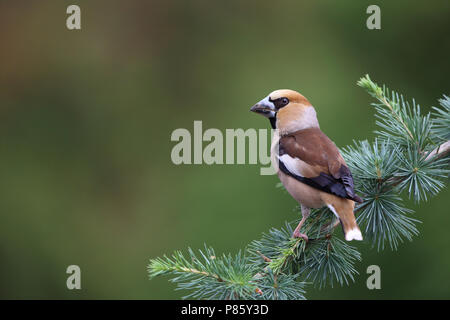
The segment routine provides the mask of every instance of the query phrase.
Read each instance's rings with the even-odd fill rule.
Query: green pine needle
[[[446,141],[450,140],[450,97],[444,95],[444,98],[438,100],[442,108],[432,107],[437,112],[433,114],[436,117],[433,121],[434,126],[433,129],[433,135],[442,141]]]

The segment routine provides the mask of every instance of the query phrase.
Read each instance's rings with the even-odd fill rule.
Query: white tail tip
[[[347,241],[358,240],[360,241],[364,239],[363,238],[361,232],[358,228],[354,228],[345,233],[345,238]]]

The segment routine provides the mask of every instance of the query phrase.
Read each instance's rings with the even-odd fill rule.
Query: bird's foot
[[[295,230],[293,233],[293,238],[302,238],[305,242],[309,242],[307,241],[309,240],[307,235],[300,232],[301,231]]]

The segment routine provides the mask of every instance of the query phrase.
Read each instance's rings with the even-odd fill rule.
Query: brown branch
[[[448,141],[440,145],[431,152],[426,158],[427,161],[432,160],[434,161],[444,157],[450,152],[450,140],[448,140]]]
[[[273,261],[272,260],[264,255],[259,251],[256,251],[261,257],[264,261],[269,263]]]
[[[178,268],[179,270],[184,272],[197,274],[205,276],[214,278],[220,282],[224,281],[218,276],[218,275],[210,273],[203,271],[202,271],[192,268],[180,267],[182,268]]]

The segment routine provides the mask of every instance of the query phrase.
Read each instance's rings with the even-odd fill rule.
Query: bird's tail
[[[360,230],[356,222],[355,216],[354,215],[353,210],[349,210],[351,211],[345,211],[340,213],[339,216],[345,237],[345,240],[349,241],[356,240],[363,240],[363,238]]]
[[[349,241],[356,240],[363,240],[362,234],[356,222],[355,216],[353,211],[354,207],[354,203],[349,200],[339,199],[339,201],[333,201],[333,204],[328,204],[328,206],[335,214],[339,219],[345,235],[345,240]]]

